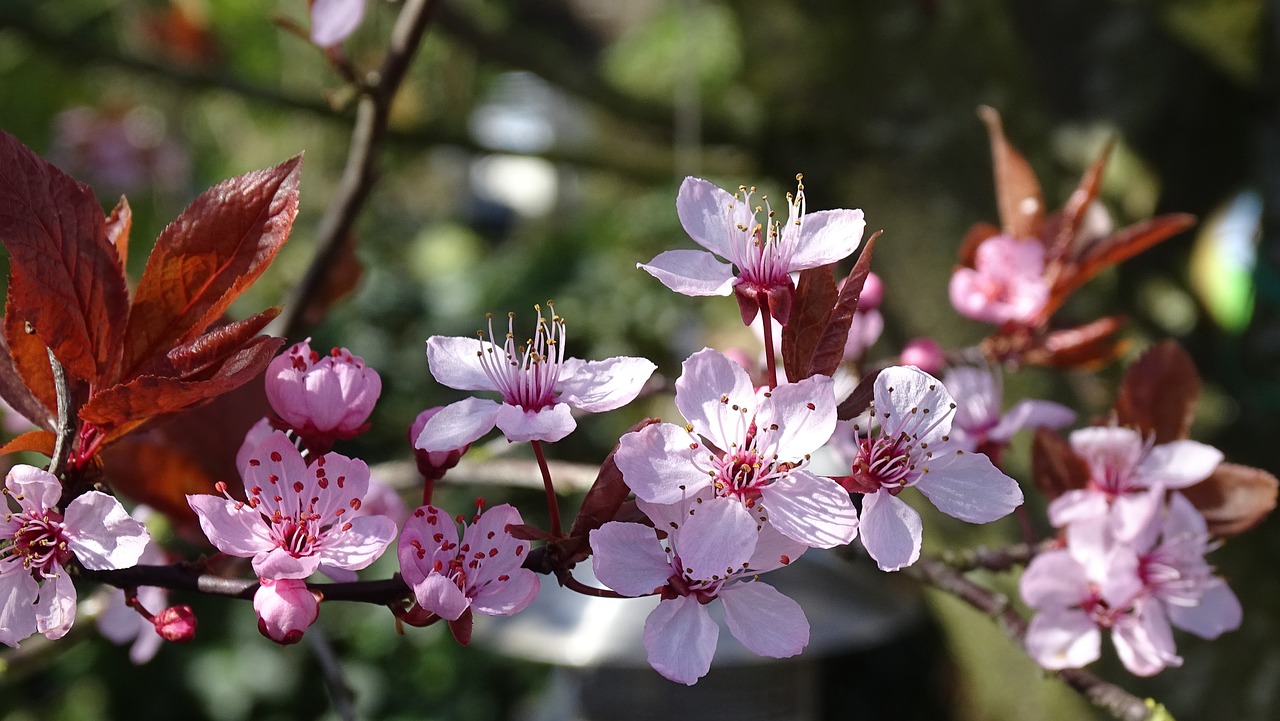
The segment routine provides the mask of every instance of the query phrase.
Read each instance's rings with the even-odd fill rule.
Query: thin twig
[[[75,423],[72,415],[70,393],[64,368],[51,349],[46,349],[51,366],[56,398],[57,414],[55,434],[55,445],[47,472],[56,477],[60,476],[65,467],[74,441]]]
[[[312,627],[306,635],[313,653],[322,671],[335,711],[343,721],[356,721],[357,717],[354,705],[354,696],[352,690],[346,681],[341,664],[324,629],[318,625]]]
[[[999,549],[990,549],[982,546],[972,549],[959,551],[945,550],[939,554],[939,559],[960,573],[980,569],[998,572],[1008,571],[1020,566],[1024,566],[1038,554],[1053,548],[1058,544],[1053,539],[1035,544],[1022,543]]]

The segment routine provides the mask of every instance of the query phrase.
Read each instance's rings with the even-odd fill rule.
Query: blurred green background
[[[1206,380],[1196,438],[1223,448],[1229,459],[1274,471],[1280,395],[1280,5],[1259,0],[630,0],[444,0],[395,105],[382,178],[355,227],[363,278],[354,293],[310,330],[318,347],[345,345],[381,372],[385,389],[369,434],[337,449],[375,462],[408,459],[405,429],[419,410],[462,397],[432,382],[422,353],[426,336],[473,334],[487,311],[531,317],[532,304],[552,298],[569,323],[570,354],[589,359],[627,353],[651,357],[669,382],[688,353],[707,345],[752,347],[731,300],[676,297],[633,266],[671,247],[693,247],[674,215],[675,189],[688,173],[784,194],[803,171],[810,209],[862,207],[870,229],[885,229],[873,267],[886,281],[886,332],[870,356],[891,357],[910,337],[933,336],[951,349],[972,345],[989,329],[957,317],[947,302],[946,280],[969,224],[996,220],[987,137],[974,112],[981,103],[1001,110],[1009,136],[1038,171],[1049,207],[1059,206],[1108,136],[1118,140],[1102,196],[1118,227],[1169,210],[1196,213],[1202,225],[1094,281],[1063,313],[1068,321],[1124,312],[1136,348],[1172,336],[1190,350]],[[306,270],[318,220],[332,197],[348,151],[353,96],[319,50],[281,25],[308,25],[305,0],[3,0],[0,4],[0,127],[97,190],[106,208],[126,193],[134,209],[130,273],[140,274],[148,243],[196,194],[219,180],[306,152],[300,213],[291,239],[271,270],[235,308],[243,314],[277,303]],[[257,634],[248,604],[186,598],[201,616],[200,639],[137,669],[86,622],[55,646],[29,641],[0,664],[0,721],[171,717],[216,720],[334,718],[312,647],[278,648]],[[836,686],[826,717],[992,719],[1087,718],[1097,714],[1041,673],[986,620],[952,600],[926,595],[934,620],[893,647],[827,666]],[[516,719],[545,682],[548,670],[477,649],[460,650],[440,627],[395,634],[389,614],[378,608],[325,604],[319,623],[342,660],[362,717],[385,719]],[[1108,655],[1097,670],[1126,688],[1159,699],[1179,719],[1272,719],[1280,716],[1280,528],[1271,520],[1213,556],[1246,607],[1245,627],[1214,643],[1178,635],[1185,666],[1151,679],[1134,679]],[[1029,371],[1008,379],[1008,391],[1068,401],[1086,420],[1109,409],[1123,364],[1090,373]],[[623,430],[644,413],[674,415],[660,396],[590,421],[551,451],[557,459],[597,464]],[[370,0],[363,26],[342,46],[356,68],[376,68],[399,5]],[[975,531],[932,517],[926,544],[965,546],[1017,536],[1011,521]],[[1025,437],[1008,459],[1013,474],[1027,481]],[[447,502],[460,510],[479,490],[450,489]],[[1012,593],[1013,578],[991,580]]]

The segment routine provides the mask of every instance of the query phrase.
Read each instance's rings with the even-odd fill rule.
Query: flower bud
[[[319,604],[316,594],[309,590],[302,579],[260,579],[261,585],[254,597],[254,608],[258,616],[258,627],[261,634],[281,645],[290,645],[300,641],[305,631],[318,618]]]
[[[155,615],[151,620],[157,634],[168,641],[184,643],[193,639],[196,631],[197,619],[191,607],[186,605],[175,605],[164,609]]]
[[[428,452],[417,449],[419,439],[425,426],[430,419],[444,408],[437,406],[422,411],[413,422],[409,431],[409,440],[414,446],[414,454],[418,469],[422,476],[429,481],[438,480],[444,476],[447,471],[457,465],[461,458],[469,448],[469,444],[457,449]]]
[[[862,311],[877,309],[883,301],[884,289],[883,283],[877,274],[873,272],[869,272],[866,278],[857,303],[857,310]]]
[[[320,441],[320,447],[335,440],[355,437],[366,428],[368,418],[381,392],[381,383],[379,375],[346,349],[335,348],[325,357],[310,349],[309,340],[291,346],[288,351],[273,359],[266,372],[265,389],[270,404],[280,419],[311,445],[312,440]]]
[[[916,338],[906,343],[903,348],[900,359],[902,365],[914,366],[930,374],[938,374],[941,370],[945,363],[945,356],[939,344],[931,338]]]

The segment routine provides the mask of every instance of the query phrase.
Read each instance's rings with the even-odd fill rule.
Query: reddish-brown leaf
[[[128,245],[132,222],[131,209],[126,198],[121,196],[120,201],[107,218],[105,228],[107,239],[115,249],[120,261],[122,268],[127,266]]]
[[[615,445],[602,465],[596,479],[588,491],[584,499],[570,530],[570,536],[585,539],[590,532],[615,519],[618,511],[630,492],[614,459],[619,445]],[[628,432],[637,432],[650,425],[660,421],[655,418],[646,418],[631,427]]]
[[[1201,389],[1201,382],[1193,360],[1174,340],[1166,340],[1148,349],[1126,372],[1115,408],[1119,424],[1140,428],[1144,435],[1154,433],[1156,443],[1161,444],[1188,437]]]
[[[1160,216],[1127,227],[1081,249],[1074,260],[1072,271],[1061,276],[1052,291],[1055,298],[1065,298],[1104,269],[1122,262],[1191,227],[1196,221],[1195,215],[1175,213]]]
[[[1078,234],[1089,207],[1097,197],[1100,190],[1105,169],[1115,140],[1109,139],[1095,160],[1086,171],[1076,189],[1068,199],[1059,216],[1056,231],[1051,239],[1051,257],[1055,257],[1068,248]]]
[[[33,430],[20,435],[0,447],[0,456],[23,451],[39,453],[43,455],[52,457],[56,439],[52,432],[45,430]]]
[[[192,341],[221,316],[228,306],[264,271],[289,234],[296,213],[301,156],[297,156],[282,164],[224,181],[198,197],[159,237],[137,288],[126,331],[122,378],[128,378],[150,359],[168,352],[172,346]]]
[[[1043,217],[1044,205],[1041,189],[1033,170],[1019,151],[1010,144],[1004,134],[999,113],[993,108],[983,105],[977,112],[986,125],[989,134],[995,179],[996,196],[1002,230],[1005,234],[1017,238],[1039,237],[1040,225]]]
[[[1059,367],[1082,368],[1092,368],[1114,360],[1122,354],[1128,342],[1122,339],[1117,340],[1114,336],[1124,323],[1124,318],[1119,316],[1107,316],[1077,327],[1050,332],[1040,339],[1036,345],[1025,350],[1021,358],[1027,363]]]
[[[837,419],[842,420],[851,420],[864,412],[871,404],[874,398],[874,382],[882,369],[876,369],[863,376],[851,394],[837,406]]]
[[[10,253],[12,299],[22,318],[30,322],[69,373],[92,383],[108,376],[118,358],[128,310],[128,293],[124,273],[115,249],[108,239],[102,210],[91,190],[28,150],[15,137],[0,131],[0,241]]]
[[[1040,428],[1035,431],[1032,447],[1032,471],[1036,486],[1050,499],[1056,498],[1069,490],[1075,490],[1085,487],[1091,475],[1087,462],[1074,453],[1066,441],[1049,429]]]
[[[782,330],[782,354],[785,371],[790,382],[796,382],[808,376],[803,375],[807,370],[838,295],[832,264],[801,271],[788,323]]]
[[[24,405],[10,404],[38,426],[53,430],[57,405],[56,394],[48,352],[44,342],[35,334],[27,332],[29,327],[13,304],[13,292],[11,288],[7,298],[3,329],[6,348],[19,384],[34,402],[34,406],[18,392],[15,400]],[[8,400],[9,396],[7,392],[4,397]]]
[[[851,272],[842,285],[837,299],[831,310],[809,363],[802,378],[817,375],[832,375],[839,366],[843,358],[853,316],[863,287],[868,274],[875,244],[882,231],[877,231],[869,237]]]
[[[1254,526],[1269,514],[1276,506],[1278,482],[1275,476],[1260,469],[1229,463],[1221,463],[1207,479],[1182,491],[1205,517],[1209,525],[1209,532],[1217,536],[1229,536],[1238,534]]]
[[[81,420],[110,430],[107,435],[108,442],[121,436],[152,417],[185,409],[232,390],[261,373],[282,344],[282,339],[267,337],[257,337],[227,359],[210,378],[190,381],[169,377],[141,376],[97,393],[80,410]]]
[[[959,263],[966,267],[975,267],[977,247],[984,241],[991,237],[998,235],[1000,231],[997,227],[988,223],[976,223],[965,233],[959,252]]]
[[[281,308],[276,306],[251,317],[219,326],[201,336],[192,342],[172,349],[165,357],[165,366],[171,373],[164,374],[187,380],[198,379],[202,374],[219,365],[228,357],[250,341],[281,312]]]

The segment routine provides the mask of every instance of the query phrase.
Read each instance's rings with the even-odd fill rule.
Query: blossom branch
[[[244,579],[228,578],[206,572],[189,563],[176,563],[167,565],[139,565],[124,569],[97,571],[80,569],[80,576],[86,579],[123,589],[145,586],[246,600],[251,600],[260,585],[258,579]],[[390,579],[336,583],[307,584],[308,589],[321,594],[325,600],[360,602],[385,605],[404,601],[412,595],[409,587],[398,576]]]
[[[1037,555],[1056,546],[1056,541],[1048,540],[1036,544],[1022,543],[998,549],[992,549],[980,546],[976,548],[961,551],[945,550],[939,554],[939,559],[956,571],[961,573],[980,569],[999,572],[1007,571],[1019,566],[1024,566]]]
[[[59,477],[67,462],[74,439],[75,425],[72,415],[70,393],[64,368],[54,355],[52,349],[47,349],[48,357],[51,366],[56,398],[57,414],[55,434],[55,444],[48,471],[52,476]]]

